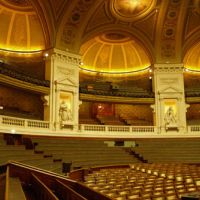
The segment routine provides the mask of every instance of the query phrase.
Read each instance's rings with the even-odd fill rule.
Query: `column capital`
[[[184,67],[183,63],[157,63],[159,64],[154,64],[154,71],[157,72],[162,72],[167,73],[165,72],[169,73],[180,72],[178,73],[183,72],[184,68]]]
[[[60,62],[73,64],[76,65],[80,65],[81,63],[81,56],[79,54],[75,54],[67,51],[65,51],[58,49],[52,49],[52,51],[50,53],[50,59],[52,59]]]

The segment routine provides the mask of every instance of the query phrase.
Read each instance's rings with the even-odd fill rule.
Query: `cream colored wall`
[[[185,102],[184,84],[183,75],[183,64],[169,64],[163,63],[165,64],[155,64],[154,67],[154,77],[155,99],[155,106],[156,120],[156,124],[160,133],[171,132],[169,131],[185,132],[186,130],[186,115],[187,105]],[[170,107],[173,111],[173,115],[175,119],[173,122],[168,123],[166,120],[166,115],[169,109]]]
[[[72,130],[78,130],[78,123],[79,101],[79,73],[80,57],[79,55],[70,53],[66,51],[62,51],[58,49],[54,49],[48,54],[51,54],[47,57],[46,66],[46,79],[50,80],[50,90],[49,111],[50,109],[49,115],[51,126],[56,130],[64,130],[68,128]]]

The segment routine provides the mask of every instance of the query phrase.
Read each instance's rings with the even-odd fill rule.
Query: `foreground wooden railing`
[[[10,168],[9,166],[7,167],[6,176],[5,193],[5,200],[26,200],[25,194],[22,188],[22,186],[19,178],[17,177],[11,177],[10,174]]]
[[[2,173],[4,174],[0,174],[0,199],[5,199],[5,192],[6,178],[6,173]]]
[[[32,187],[34,188],[38,188],[35,191],[35,192],[37,199],[42,199],[55,200],[59,200],[56,196],[46,185],[43,181],[41,181],[39,177],[32,173],[31,176],[32,174]]]
[[[69,179],[65,176],[60,175],[44,170],[26,165],[17,162],[13,162],[8,163],[7,167],[7,171],[6,180],[7,184],[4,183],[5,187],[5,199],[10,200],[9,195],[13,193],[10,189],[9,179],[14,177],[19,179],[23,184],[23,188],[27,188],[32,194],[35,194],[36,199],[41,200],[47,199],[50,200],[67,199],[86,200],[109,200],[111,199],[99,193],[92,190],[86,186],[78,182]],[[15,195],[15,200],[22,200],[22,197],[18,198]],[[0,179],[5,179],[5,173]]]

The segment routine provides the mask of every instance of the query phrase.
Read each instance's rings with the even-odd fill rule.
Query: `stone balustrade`
[[[0,115],[0,132],[9,133],[29,134],[44,135],[60,135],[67,136],[88,137],[86,136],[92,137],[96,137],[129,138],[148,138],[171,137],[200,137],[200,125],[187,126],[187,131],[181,133],[177,131],[175,132],[170,132],[166,131],[165,133],[160,133],[158,128],[154,126],[129,126],[103,125],[83,124],[79,124],[79,128],[73,127],[69,130],[64,128],[56,129],[54,125],[47,121],[34,120],[18,118],[5,116]]]

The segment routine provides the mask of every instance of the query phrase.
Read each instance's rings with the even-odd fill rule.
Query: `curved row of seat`
[[[41,137],[39,138],[29,138],[34,145],[34,149],[26,149],[24,144],[13,144],[8,145],[1,134],[0,143],[0,164],[8,163],[6,162],[12,160],[51,171],[53,172],[62,174],[67,172],[63,169],[66,164],[71,164],[71,169],[86,167],[103,165],[124,164],[131,163],[140,162],[138,159],[131,155],[123,149],[119,147],[109,147],[103,141],[89,140],[78,140],[54,138]],[[24,137],[22,140],[25,141]]]
[[[101,169],[97,171],[94,171],[86,176],[85,177],[85,184],[91,188],[102,193],[107,196],[117,200],[127,200],[131,199],[144,200],[178,200],[187,193],[195,192],[200,190],[200,167],[178,164],[147,164],[141,163],[131,165],[130,168],[108,169]]]
[[[172,163],[176,162],[183,163],[200,163],[200,159],[199,155],[200,149],[200,139],[196,138],[194,139],[161,139],[141,140],[136,141],[137,145],[132,149],[134,153],[138,155],[149,162],[150,163]]]

